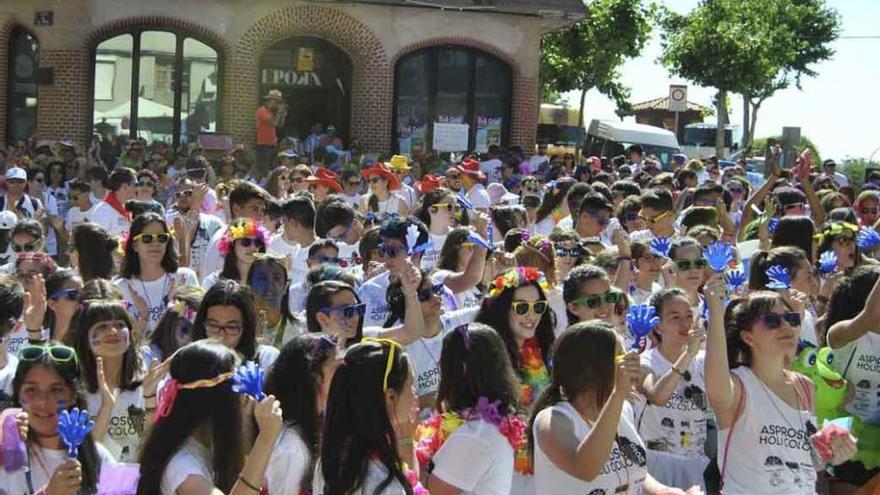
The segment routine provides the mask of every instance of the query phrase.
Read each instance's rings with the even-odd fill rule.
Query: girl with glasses
[[[423,254],[421,260],[421,268],[432,269],[436,266],[440,252],[444,246],[450,230],[458,225],[468,225],[468,212],[461,207],[456,196],[449,190],[445,188],[438,188],[430,191],[422,197],[415,214],[428,228],[431,245]]]
[[[62,342],[70,329],[74,315],[78,308],[79,295],[83,285],[82,279],[78,276],[75,270],[69,269],[56,271],[48,276],[45,281],[47,300],[47,309],[43,327],[49,329],[50,340]]]
[[[173,237],[163,217],[155,213],[150,212],[135,217],[124,245],[125,252],[120,269],[120,277],[114,283],[123,294],[125,300],[133,303],[132,315],[144,323],[144,337],[148,338],[153,329],[160,319],[173,295],[175,286],[198,285],[197,277],[191,269],[179,266]]]
[[[533,176],[527,176],[522,179],[520,194],[520,204],[526,209],[526,227],[530,233],[536,233],[536,228],[537,214],[538,210],[541,205],[543,192],[541,184],[537,178]]]
[[[114,465],[114,457],[89,434],[79,447],[76,459],[69,459],[67,449],[57,432],[60,410],[69,410],[74,407],[85,408],[84,398],[79,395],[80,378],[76,352],[71,348],[59,345],[29,345],[22,348],[12,387],[14,405],[21,408],[27,419],[27,433],[26,437],[27,459],[25,466],[12,471],[0,470],[0,487],[9,494],[40,493],[95,493],[102,467]]]
[[[202,288],[209,289],[220,280],[227,279],[246,284],[246,278],[250,268],[257,254],[265,254],[269,240],[269,233],[260,223],[250,219],[241,218],[228,225],[218,245],[219,252],[224,256],[222,269],[206,276],[202,283]]]
[[[306,324],[309,332],[324,334],[330,337],[341,351],[361,341],[363,334],[363,324],[366,307],[352,286],[346,283],[335,280],[326,280],[313,285],[309,291],[306,303]]]
[[[369,187],[369,193],[361,198],[360,208],[361,214],[373,213],[378,215],[388,213],[397,213],[401,215],[407,215],[409,209],[404,199],[395,192],[400,186],[400,180],[380,162],[367,169],[362,174]]]
[[[863,256],[858,246],[857,239],[859,231],[859,227],[853,224],[845,222],[827,222],[820,227],[814,238],[817,245],[816,252],[820,254],[833,249],[838,260],[837,269],[851,275],[853,270],[861,264]]]
[[[140,349],[145,362],[151,362],[155,359],[160,362],[169,357],[180,348],[192,342],[193,324],[205,291],[197,286],[184,286],[177,289],[168,307],[148,340]]]
[[[148,169],[143,169],[138,172],[136,184],[135,185],[135,199],[143,201],[152,201],[156,198],[159,188],[159,179],[155,173]]]
[[[702,311],[701,305],[703,301],[703,297],[700,291],[706,277],[708,262],[704,259],[701,245],[696,239],[689,237],[684,237],[673,240],[668,255],[669,260],[663,266],[662,273],[666,287],[674,287],[682,289],[687,295],[695,314],[700,315]]]
[[[820,460],[809,438],[818,428],[813,411],[815,393],[813,384],[808,378],[786,369],[796,354],[801,317],[778,294],[760,291],[732,301],[725,307],[725,281],[718,276],[709,282],[706,289],[709,318],[706,358],[706,382],[709,402],[715,414],[719,428],[718,462],[724,494],[781,493],[816,493],[817,469],[824,469],[825,463]],[[855,440],[849,435],[833,439],[831,465],[839,464],[851,458],[856,452]]]
[[[632,344],[633,338],[625,324],[618,325],[618,316],[622,316],[624,312],[618,309],[626,307],[626,297],[623,292],[613,287],[607,273],[602,269],[590,263],[573,268],[563,283],[563,298],[566,304],[567,325],[572,325],[578,322],[598,319],[614,326],[628,347]]]
[[[170,361],[170,378],[163,387],[163,401],[141,451],[137,495],[192,495],[210,493],[224,493],[232,495],[251,495],[259,492],[273,448],[282,428],[282,411],[275,397],[270,395],[258,403],[233,391],[230,378],[240,362],[237,356],[225,346],[213,341],[201,341],[184,346]],[[258,432],[247,455],[244,450],[246,434],[243,425],[256,423]],[[245,410],[253,409],[253,417],[244,418]]]
[[[332,379],[328,396],[323,429],[320,461],[313,484],[313,493],[372,495],[376,494],[411,495],[414,491],[407,476],[405,463],[415,468],[413,438],[418,404],[415,393],[413,370],[409,358],[397,343],[386,339],[365,340],[346,351]]]
[[[350,204],[353,208],[357,209],[361,202],[362,195],[360,194],[361,188],[361,179],[357,171],[348,170],[342,172],[342,180],[343,192],[342,196],[346,202]]]
[[[709,458],[705,456],[708,418],[704,365],[705,353],[700,349],[706,336],[701,327],[695,326],[693,313],[685,293],[680,289],[664,289],[653,296],[651,302],[661,323],[652,330],[652,338],[658,344],[640,355],[643,376],[636,387],[646,400],[644,407],[636,416],[636,427],[647,448],[647,469],[656,480],[667,485],[685,488],[704,485],[704,472],[709,463]]]
[[[561,287],[557,282],[556,255],[554,245],[544,235],[533,235],[523,239],[523,243],[512,252],[518,267],[533,267],[545,275],[548,284],[547,291],[545,295],[554,313],[560,316],[565,308]],[[560,334],[565,329],[565,322],[559,317],[555,323],[554,334]]]
[[[553,243],[555,249],[556,261],[556,280],[564,280],[572,268],[586,262],[588,257],[588,253],[580,243],[580,238],[575,232],[569,229],[558,228],[553,231],[549,238]]]
[[[279,166],[272,170],[268,176],[266,183],[266,191],[274,198],[279,201],[283,201],[290,194],[291,184],[291,176],[292,174],[287,166]]]
[[[268,372],[278,355],[279,350],[271,346],[259,344],[257,340],[258,319],[252,293],[247,287],[232,280],[220,280],[206,292],[193,323],[192,340],[197,341],[208,338],[218,340],[237,353],[243,361],[256,361],[262,369]]]

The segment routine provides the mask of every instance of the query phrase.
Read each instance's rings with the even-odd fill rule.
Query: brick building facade
[[[178,143],[204,132],[230,133],[237,143],[254,144],[254,112],[267,89],[281,89],[290,106],[289,134],[304,137],[312,120],[337,125],[345,138],[357,137],[364,151],[415,151],[429,146],[434,122],[469,124],[471,149],[493,142],[530,147],[534,143],[538,108],[539,44],[543,33],[566,26],[586,14],[581,0],[439,0],[424,3],[405,0],[336,1],[225,0],[180,2],[172,0],[92,0],[44,1],[22,0],[0,8],[0,66],[7,68],[0,77],[0,138],[5,142],[24,135],[87,142],[97,123],[106,131]]]

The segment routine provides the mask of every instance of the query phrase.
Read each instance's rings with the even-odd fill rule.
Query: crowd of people
[[[877,486],[880,454],[880,266],[875,259],[880,183],[872,177],[855,191],[830,159],[814,169],[806,155],[786,169],[771,155],[763,175],[746,164],[674,155],[664,164],[635,145],[617,157],[555,157],[496,147],[430,168],[401,155],[333,162],[336,170],[290,146],[273,149],[267,173],[254,172],[255,155],[242,146],[218,155],[193,145],[179,151],[135,138],[119,156],[80,151],[72,142],[30,141],[3,152],[0,215],[0,346],[1,494],[66,495],[98,493],[330,495],[739,494],[847,494]],[[58,424],[74,406],[86,410],[94,426],[72,457]],[[246,364],[264,375],[261,394],[243,395],[235,377]],[[12,457],[19,443],[27,453],[20,463]]]

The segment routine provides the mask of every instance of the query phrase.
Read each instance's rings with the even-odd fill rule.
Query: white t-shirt
[[[100,226],[112,235],[120,236],[129,231],[130,225],[130,221],[128,217],[122,215],[105,201],[101,201],[92,208],[90,220]]]
[[[295,427],[286,426],[282,431],[273,449],[266,472],[267,487],[273,495],[301,495],[300,485],[310,466],[310,457],[308,447],[298,431]]]
[[[638,431],[648,449],[690,457],[699,457],[703,455],[707,436],[706,422],[708,415],[708,403],[705,380],[705,351],[701,351],[691,361],[683,377],[679,379],[676,387],[663,406],[658,406],[647,403],[639,416],[637,424]],[[653,348],[643,353],[640,358],[642,368],[650,369],[656,381],[672,369],[673,365],[660,353],[659,348]]]
[[[284,239],[283,232],[271,236],[267,248],[267,252],[274,255],[286,258],[288,263],[288,276],[289,280],[294,281],[304,280],[308,270],[306,263],[308,256],[308,250],[310,246],[302,247],[297,243],[291,243]]]
[[[266,345],[258,345],[257,350],[257,361],[261,368],[268,374],[272,366],[279,356],[280,352],[277,348]]]
[[[53,216],[59,216],[59,208],[55,197],[47,191],[44,191],[41,200],[44,206],[46,217]],[[54,228],[44,228],[46,233],[45,238],[45,252],[51,256],[56,256],[58,253],[58,246],[56,234]]]
[[[73,206],[68,209],[65,222],[65,228],[68,232],[72,232],[73,228],[78,224],[88,222],[94,207],[84,211],[77,206]]]
[[[366,306],[366,311],[363,323],[364,327],[371,326],[383,326],[390,314],[389,308],[386,298],[386,294],[390,281],[390,272],[386,271],[364,282],[357,290],[358,295],[361,300]]]
[[[460,489],[462,494],[487,495],[506,495],[510,494],[514,468],[514,451],[507,439],[493,423],[479,419],[466,422],[453,432],[433,457],[434,468],[432,474],[443,481]],[[545,492],[549,493],[572,493],[570,492]]]
[[[454,294],[457,309],[473,308],[474,307],[479,308],[482,302],[481,293],[475,286],[468,289]],[[453,272],[449,270],[438,270],[433,273],[433,278],[439,282],[445,282],[447,277],[453,274]]]
[[[49,480],[56,469],[68,460],[66,449],[56,450],[33,446],[29,450],[32,484],[34,490],[38,490],[48,485]],[[11,495],[29,495],[29,491],[25,472],[27,468],[23,468],[9,473],[0,468],[0,493]],[[107,465],[113,467],[116,463],[108,451],[100,443],[94,442],[102,468]]]
[[[153,281],[145,282],[138,278],[132,279],[116,278],[113,282],[123,295],[125,301],[134,302],[129,289],[129,284],[138,295],[142,298],[149,308],[149,313],[143,338],[147,340],[166,310],[169,300],[172,283],[176,278],[176,287],[193,286],[199,286],[198,280],[194,272],[190,268],[180,267],[175,274],[168,274]],[[141,315],[133,304],[130,310],[134,319]]]
[[[733,427],[733,435],[726,428],[718,431],[718,468],[724,470],[724,495],[750,495],[755,494],[780,495],[811,495],[816,493],[815,487],[817,476],[812,459],[809,424],[815,425],[816,420],[812,411],[793,409],[757,378],[749,368],[742,366],[732,371],[742,382],[745,395],[742,413]],[[727,464],[723,466],[725,452],[729,449]]]
[[[390,483],[381,492],[375,492],[379,485],[383,483],[388,476],[388,470],[379,461],[370,461],[367,466],[367,471],[362,483],[360,490],[352,492],[348,495],[403,495],[406,493],[404,488],[396,479],[392,479]],[[312,493],[317,494],[323,494],[325,485],[322,473],[318,463],[313,481]]]
[[[107,433],[102,442],[117,461],[125,463],[136,463],[140,446],[144,436],[146,424],[145,405],[142,385],[133,390],[115,390],[116,400],[109,420]],[[91,393],[85,392],[85,397],[91,420],[95,420],[100,410],[102,400],[100,392]]]
[[[170,459],[162,476],[160,487],[162,495],[176,495],[177,488],[190,476],[196,476],[201,477],[213,484],[214,480],[211,451],[190,436],[181,447]]]
[[[405,203],[404,199],[396,193],[390,193],[389,198],[385,200],[381,200],[377,201],[378,208],[377,215],[388,213],[399,213],[400,205],[401,203]],[[362,197],[361,202],[367,206],[367,211],[373,211],[370,207],[370,199],[373,195],[369,193],[366,197]]]
[[[580,480],[568,474],[554,464],[541,449],[539,442],[535,442],[534,466],[536,487],[539,494],[581,494],[610,495],[619,493],[633,495],[642,494],[642,485],[646,477],[646,453],[644,445],[626,415],[622,414],[618,423],[617,434],[618,438],[612,446],[611,452],[601,473],[591,482]],[[537,424],[545,420],[547,416],[557,412],[572,422],[577,443],[583,442],[592,429],[570,403],[562,401],[539,412],[535,422],[535,435],[537,431]]]
[[[435,268],[439,260],[441,251],[449,234],[437,235],[429,233],[429,238],[430,246],[422,254],[420,265],[422,269],[427,269],[429,270]]]
[[[19,329],[11,333],[7,337],[7,352],[16,356],[21,346],[28,343],[28,333],[25,326],[21,325]],[[41,337],[41,341],[46,341],[49,337],[49,330],[44,328]]]
[[[482,184],[478,183],[472,186],[467,195],[469,201],[471,202],[475,209],[481,209],[488,210],[492,205],[490,197],[485,187]]]
[[[6,353],[6,365],[2,368],[0,368],[0,411],[12,406],[12,395],[13,391],[12,386],[12,382],[15,376],[18,363],[18,359],[17,356],[11,353]]]
[[[557,224],[554,220],[552,215],[548,215],[540,221],[535,224],[535,233],[549,237],[553,230]]]
[[[200,279],[207,275],[197,271],[201,268],[201,263],[204,256],[214,235],[226,226],[221,219],[213,215],[203,213],[199,213],[198,221],[195,232],[192,236],[190,251],[189,263],[188,267],[194,270]],[[177,210],[169,210],[166,215],[166,220],[169,226],[173,226],[175,218],[181,215]]]
[[[219,244],[226,230],[225,228],[224,228],[217,231],[211,239],[206,249],[202,258],[199,272],[203,278],[214,272],[222,269],[224,257],[219,253]]]
[[[839,349],[834,349],[835,358],[832,365],[850,384],[854,391],[854,395],[847,407],[847,411],[859,417],[867,423],[874,424],[880,424],[880,396],[876,392],[880,387],[880,334],[869,332],[858,339]]]

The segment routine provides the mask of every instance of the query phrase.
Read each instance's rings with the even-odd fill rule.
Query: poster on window
[[[432,147],[434,151],[451,152],[467,151],[468,147],[469,124],[456,124],[435,122],[434,127]]]
[[[426,151],[425,147],[426,143],[427,129],[427,124],[419,125],[406,125],[398,127],[398,150],[400,154],[406,155],[411,157],[424,155]]]
[[[503,118],[499,117],[482,116],[477,115],[477,125],[475,150],[480,153],[485,153],[491,145],[501,145],[501,131]]]

